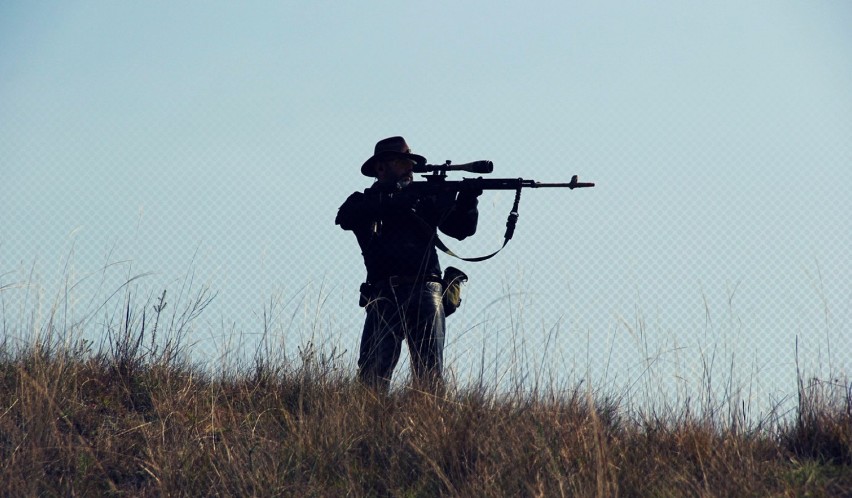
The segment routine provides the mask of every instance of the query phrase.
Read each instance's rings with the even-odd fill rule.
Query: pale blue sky
[[[714,345],[742,363],[745,377],[759,370],[766,393],[791,388],[796,336],[809,367],[826,370],[831,346],[833,370],[850,371],[852,292],[850,193],[852,182],[852,6],[847,2],[722,2],[666,1],[647,6],[632,2],[379,2],[341,3],[5,2],[0,8],[0,273],[2,286],[29,280],[32,267],[48,301],[70,255],[75,279],[95,273],[108,262],[131,261],[113,267],[115,281],[145,271],[142,294],[175,287],[190,267],[219,294],[200,324],[200,349],[220,350],[228,329],[256,335],[269,300],[282,297],[281,330],[295,323],[286,342],[292,349],[312,333],[312,308],[321,304],[322,330],[350,352],[356,349],[362,315],[354,294],[364,274],[354,237],[332,225],[336,208],[349,193],[369,186],[357,170],[378,139],[399,134],[432,162],[492,159],[496,176],[566,182],[573,173],[599,185],[590,191],[524,191],[515,239],[497,258],[481,264],[453,263],[471,275],[465,307],[450,319],[449,357],[462,376],[485,351],[496,372],[505,366],[501,351],[512,350],[511,324],[520,322],[531,365],[543,362],[561,375],[596,375],[623,382],[643,371],[641,327],[664,377],[687,376]],[[463,243],[447,241],[459,254],[480,255],[498,248],[512,195],[488,192],[482,196],[480,233]],[[94,276],[76,288],[81,303],[105,299],[111,280],[98,291]],[[21,300],[21,287],[2,291],[7,304]],[[597,371],[609,356],[622,370]]]

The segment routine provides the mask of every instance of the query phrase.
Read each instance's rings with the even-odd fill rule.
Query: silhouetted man
[[[371,157],[361,167],[362,174],[376,179],[375,183],[363,192],[355,192],[340,206],[336,219],[341,228],[354,232],[361,250],[367,273],[366,281],[361,287],[361,303],[367,309],[358,358],[359,377],[363,382],[383,392],[387,391],[395,367],[399,359],[403,339],[408,344],[415,381],[423,387],[434,388],[442,385],[443,355],[445,336],[445,314],[442,302],[441,271],[435,245],[437,230],[460,240],[475,233],[478,219],[477,201],[480,191],[419,196],[407,188],[413,180],[413,166],[426,164],[425,158],[412,153],[403,137],[391,137],[378,142]]]

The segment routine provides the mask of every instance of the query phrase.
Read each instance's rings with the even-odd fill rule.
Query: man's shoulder
[[[365,197],[367,193],[366,191],[356,191],[352,193],[346,198],[345,203],[351,202],[352,201],[356,201]]]
[[[351,210],[353,209],[360,210],[362,206],[369,202],[369,189],[363,191],[357,191],[350,194],[341,205],[339,209],[346,210]]]

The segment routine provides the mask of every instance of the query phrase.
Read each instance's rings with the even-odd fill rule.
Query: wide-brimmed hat
[[[374,151],[374,155],[367,160],[361,167],[361,173],[366,176],[375,178],[374,163],[380,160],[400,157],[413,160],[419,165],[425,164],[426,160],[423,156],[412,154],[410,148],[403,137],[397,136],[384,139],[377,142]]]

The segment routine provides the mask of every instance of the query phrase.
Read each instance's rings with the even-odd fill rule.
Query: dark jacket
[[[376,183],[371,188],[351,194],[339,208],[335,223],[345,230],[353,231],[359,243],[367,272],[367,282],[377,283],[393,275],[410,277],[424,275],[441,275],[441,270],[435,246],[435,236],[438,229],[446,235],[461,240],[475,233],[478,219],[477,197],[462,193],[457,196],[452,192],[429,196],[419,196],[412,193],[416,190],[410,187],[401,189]]]

